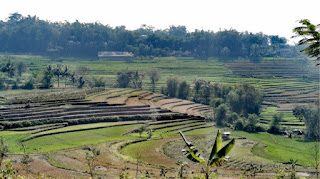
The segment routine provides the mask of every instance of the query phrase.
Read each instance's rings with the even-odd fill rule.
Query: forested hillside
[[[211,57],[218,57],[222,59],[243,57],[244,58],[274,57],[278,56],[293,57],[297,55],[299,50],[294,46],[289,46],[286,39],[278,36],[269,36],[262,33],[239,32],[233,29],[223,30],[217,32],[200,30],[196,30],[193,32],[188,32],[186,26],[171,26],[167,29],[161,30],[143,24],[139,29],[133,30],[127,30],[125,26],[110,27],[109,25],[104,25],[98,22],[93,23],[69,22],[54,22],[43,20],[35,16],[23,16],[18,13],[12,13],[6,21],[0,21],[0,52],[15,53],[28,53],[46,55],[55,57],[66,56],[78,56],[97,57],[97,51],[128,51],[133,53],[137,56],[192,56],[204,59]]]

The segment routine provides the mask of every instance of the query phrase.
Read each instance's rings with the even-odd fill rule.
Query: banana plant
[[[221,166],[226,162],[222,159],[224,159],[234,146],[235,144],[235,140],[233,139],[226,145],[222,148],[222,139],[221,132],[222,131],[218,130],[217,136],[214,144],[209,157],[207,161],[203,158],[196,148],[192,143],[193,142],[188,141],[184,135],[181,131],[179,133],[183,139],[187,147],[185,147],[187,148],[182,150],[183,154],[190,160],[196,163],[198,163],[202,164],[206,167],[205,174],[205,178],[208,179],[209,177],[209,170],[211,166],[213,166],[217,167]]]

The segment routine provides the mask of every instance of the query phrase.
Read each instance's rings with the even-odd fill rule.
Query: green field
[[[102,129],[89,130],[78,132],[70,132],[61,134],[57,134],[36,138],[23,143],[29,148],[25,151],[33,153],[37,152],[44,152],[55,151],[64,149],[68,149],[76,147],[94,144],[110,141],[135,139],[137,137],[127,136],[121,136],[121,134],[126,132],[131,129],[139,127],[141,125],[127,125],[127,126],[104,128]],[[17,132],[14,133],[10,132],[0,132],[1,137],[3,135],[6,141],[10,147],[10,153],[22,153],[19,146],[17,142],[19,139],[23,139],[24,137],[28,136],[28,134]],[[79,125],[71,128],[83,129],[83,127],[92,127],[92,125],[85,126]],[[38,151],[34,149],[39,148]]]
[[[100,76],[105,78],[108,88],[116,83],[116,73],[126,70],[138,70],[146,74],[153,69],[157,69],[161,78],[155,90],[159,93],[161,86],[165,85],[167,76],[175,75],[179,77],[180,81],[185,80],[190,84],[197,79],[202,79],[213,82],[220,82],[226,84],[232,84],[249,83],[262,90],[265,96],[260,117],[260,124],[267,129],[272,120],[273,115],[282,112],[283,116],[282,127],[289,128],[305,128],[304,123],[297,120],[293,115],[291,111],[294,106],[302,104],[310,104],[318,97],[319,87],[319,79],[314,68],[306,65],[303,69],[295,64],[296,59],[272,59],[268,58],[262,59],[260,63],[253,63],[247,60],[221,62],[217,59],[211,59],[204,61],[192,58],[180,57],[170,57],[156,58],[152,60],[106,61],[90,59],[62,58],[64,62],[56,62],[42,56],[12,55],[12,62],[23,61],[28,65],[30,72],[39,72],[49,64],[56,64],[69,65],[73,71],[80,66],[85,66],[91,68],[91,74],[86,77],[90,79],[93,76]],[[9,147],[9,154],[22,154],[20,140],[30,138],[23,143],[26,147],[26,152],[34,153],[61,152],[72,149],[79,150],[82,146],[108,144],[145,139],[149,136],[147,132],[143,132],[141,138],[138,133],[127,133],[144,125],[133,122],[103,122],[105,123],[84,124],[64,127],[36,133],[12,131],[0,131],[0,136],[4,138]],[[237,144],[231,155],[230,165],[225,166],[226,169],[246,170],[250,163],[265,165],[265,169],[272,172],[272,164],[287,163],[291,158],[296,159],[301,167],[298,171],[309,171],[310,163],[310,150],[315,145],[311,142],[304,141],[303,137],[290,139],[283,136],[264,133],[248,133],[240,131],[232,131],[231,137],[247,138],[237,140]],[[151,125],[154,130],[151,140],[130,144],[118,150],[131,162],[136,160],[138,152],[146,154],[141,159],[143,163],[158,166],[164,166],[167,161],[170,168],[176,166],[172,160],[184,160],[180,150],[184,147],[177,132],[187,130],[185,134],[189,138],[196,141],[197,145],[206,156],[218,128],[214,127],[212,123],[185,121],[172,123]],[[86,101],[102,102],[110,99],[123,102],[133,96],[138,96],[148,92],[129,89],[113,89],[109,88],[105,91],[94,93],[81,100]],[[0,91],[0,104],[5,103],[4,97],[8,99],[23,96],[46,93],[58,93],[64,91],[64,80],[61,80],[61,89],[41,90],[16,90]],[[143,81],[143,87],[146,91],[151,87],[147,75]],[[161,153],[169,156],[171,160],[161,159],[162,155],[155,159],[151,156]],[[88,110],[90,114],[100,110],[98,106],[96,109]],[[26,80],[30,74],[24,74],[21,80]],[[65,90],[69,92],[78,91],[69,87]],[[46,112],[50,113],[47,105],[42,104]],[[64,167],[75,171],[76,166],[70,167],[63,165]],[[79,111],[74,110],[72,115],[82,112],[80,108]],[[224,131],[231,131],[225,127]],[[290,63],[294,65],[289,68]],[[34,129],[27,127],[23,129]]]
[[[292,139],[286,138],[280,135],[274,135],[266,133],[250,133],[238,131],[231,131],[232,135],[231,137],[244,137],[248,139],[246,140],[236,140],[237,145],[230,154],[233,160],[242,160],[248,163],[260,163],[268,165],[275,163],[287,163],[291,158],[298,160],[298,164],[305,166],[312,166],[312,151],[314,147],[314,143],[305,141],[301,139]],[[190,140],[195,139],[194,141],[197,148],[204,152],[205,156],[209,154],[210,150],[210,141],[215,137],[217,129],[215,128],[209,128],[205,129],[200,129],[184,133]],[[139,151],[145,151],[141,153],[149,153],[146,151],[155,150],[152,148],[161,148],[161,140],[156,140],[154,141],[150,141],[129,145],[123,149],[123,153],[135,159]],[[182,155],[181,150],[185,146],[181,140],[178,142],[173,142],[173,148],[167,149],[170,151],[169,156],[174,156],[175,159],[179,160],[183,160],[184,156]],[[176,133],[167,134],[162,136],[165,138],[175,138],[180,139],[180,136]],[[251,146],[239,145],[248,140],[257,142]],[[149,157],[144,157],[146,161],[150,161]],[[223,129],[227,131],[231,129]]]

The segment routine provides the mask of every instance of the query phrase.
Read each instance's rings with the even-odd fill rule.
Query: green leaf
[[[220,150],[216,153],[212,159],[212,160],[209,161],[209,165],[212,166],[219,166],[221,165],[221,161],[231,150],[234,146],[235,145],[235,141],[233,138],[231,141]]]
[[[218,130],[215,142],[210,155],[209,158],[208,162],[209,161],[212,160],[213,156],[221,149],[222,143],[222,139],[221,132],[222,131]]]
[[[189,149],[183,149],[182,151],[185,156],[190,160],[194,162],[203,164],[207,163],[205,161],[200,154],[199,152],[198,154],[198,149],[196,149],[194,145],[190,142],[189,142],[181,131],[179,131],[179,133],[183,139],[188,148]]]

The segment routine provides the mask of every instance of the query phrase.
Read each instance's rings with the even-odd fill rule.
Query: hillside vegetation
[[[124,88],[110,88],[117,85],[117,73],[126,70],[135,70],[147,74],[152,69],[156,69],[161,79],[156,84],[155,92],[160,92],[162,86],[167,86],[167,77],[175,75],[179,81],[184,81],[191,85],[190,89],[194,88],[194,81],[199,79],[214,83],[219,82],[219,86],[228,85],[232,86],[244,83],[252,85],[256,89],[262,92],[264,96],[257,126],[268,128],[271,124],[274,114],[283,112],[283,119],[280,124],[288,129],[305,129],[304,122],[296,119],[291,110],[297,105],[312,104],[319,96],[317,69],[301,59],[273,58],[265,58],[258,62],[242,60],[223,62],[211,58],[206,61],[183,57],[157,58],[150,60],[116,61],[95,61],[73,58],[64,58],[62,62],[56,62],[42,56],[10,55],[11,61],[15,63],[21,61],[26,63],[29,71],[20,78],[22,82],[28,79],[31,73],[39,73],[38,77],[34,75],[36,80],[41,77],[43,69],[50,63],[68,65],[74,72],[78,67],[87,66],[91,72],[84,77],[90,82],[94,77],[101,77],[105,80],[106,86],[97,88],[90,86],[89,82],[82,89],[74,87],[70,81],[61,80],[58,88],[56,76],[53,80],[53,85],[51,89],[15,90],[7,90],[1,91],[0,125],[2,129],[0,133],[9,147],[10,158],[18,161],[26,153],[30,153],[34,160],[30,165],[34,173],[39,172],[49,176],[57,176],[67,178],[74,176],[88,176],[89,171],[86,161],[86,155],[89,146],[95,146],[101,149],[102,153],[97,159],[96,163],[99,169],[95,172],[98,176],[114,178],[120,174],[128,172],[131,176],[135,176],[136,162],[144,170],[152,171],[153,176],[159,176],[162,169],[168,170],[167,176],[175,176],[178,170],[177,160],[186,162],[181,152],[183,145],[177,132],[182,131],[190,138],[195,140],[202,153],[206,156],[212,143],[212,139],[218,128],[214,122],[208,122],[208,116],[213,114],[212,106],[197,103],[186,99],[170,98],[166,95],[148,91],[151,87],[150,81],[147,77],[142,80],[142,89]],[[239,176],[253,165],[262,167],[264,173],[258,174],[264,177],[268,173],[274,172],[274,166],[283,167],[289,167],[288,161],[293,157],[299,161],[296,170],[302,172],[315,171],[312,167],[310,149],[314,147],[314,142],[307,141],[300,137],[290,139],[284,136],[271,134],[264,132],[249,133],[241,131],[235,131],[229,128],[221,128],[225,131],[231,131],[231,137],[236,139],[236,147],[230,154],[230,159],[225,166],[218,170],[219,175],[228,177],[233,176]],[[197,165],[190,163],[190,169],[196,174],[201,174],[201,168]],[[22,164],[18,162],[14,166],[22,168]],[[188,99],[193,99],[193,90]],[[2,55],[0,58],[4,59],[8,56]],[[45,168],[37,167],[42,164]],[[134,87],[130,82],[129,87]]]

